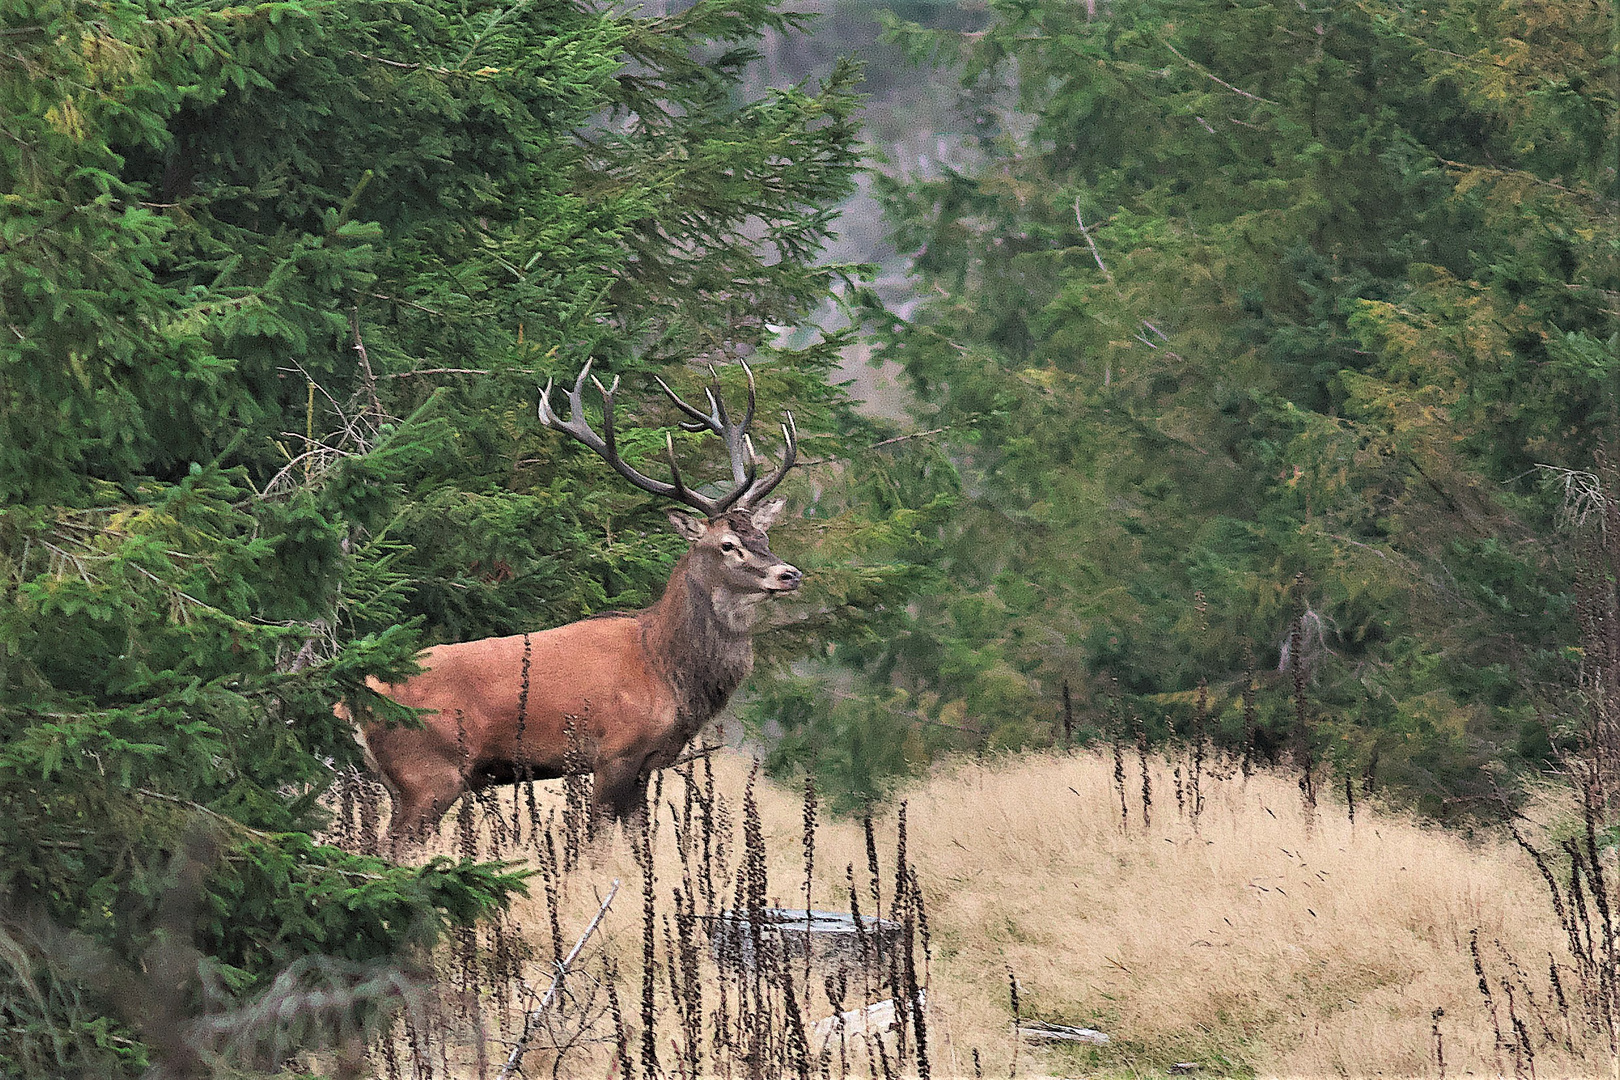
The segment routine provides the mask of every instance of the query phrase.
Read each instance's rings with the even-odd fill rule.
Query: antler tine
[[[569,408],[569,417],[565,423],[551,405],[549,397],[555,380],[551,376],[542,391],[539,403],[539,419],[543,425],[571,435],[600,454],[604,445],[590,428],[586,420],[582,402],[582,392],[585,380],[589,377],[592,361],[588,359],[570,391],[566,392]]]
[[[726,447],[734,484],[739,491],[746,492],[753,480],[751,457],[743,451],[742,440],[753,414],[755,396],[752,374],[750,370],[750,404],[742,424],[731,424],[720,388],[718,374],[715,367],[710,364],[711,384],[704,389],[710,411],[706,414],[680,397],[661,377],[654,376],[655,380],[669,399],[691,419],[681,422],[684,429],[690,431],[710,431],[720,436]],[[720,500],[722,511],[742,496],[734,493]]]
[[[616,441],[614,415],[614,397],[619,385],[619,376],[615,374],[611,387],[604,388],[600,380],[593,376],[591,380],[603,399],[603,439],[608,455],[616,456]]]
[[[704,389],[711,406],[712,413],[718,420],[722,431],[728,424],[729,419],[720,390],[719,378],[713,363],[707,365],[711,378],[711,384]],[[746,430],[746,422],[742,427]]]
[[[548,376],[548,382],[541,390],[538,413],[539,419],[543,426],[550,427],[556,418],[555,413],[549,408],[549,395],[554,384],[554,379]]]
[[[689,488],[684,480],[680,478],[680,467],[676,462],[676,437],[664,431],[664,447],[669,453],[669,476],[675,481],[676,497],[692,507],[696,507],[711,518],[718,513],[723,513],[723,508]]]
[[[744,433],[742,440],[744,464],[742,474],[733,490],[717,501],[717,514],[736,506],[748,507],[750,504],[746,497],[755,480],[757,472],[757,463],[755,458],[751,439]]]
[[[791,411],[785,411],[785,421],[781,426],[784,437],[784,450],[782,462],[769,476],[756,484],[750,485],[740,505],[745,508],[750,508],[770,492],[780,483],[795,464],[797,456],[797,434],[796,423]],[[749,440],[750,452],[752,449],[751,439]]]
[[[682,411],[692,418],[692,422],[682,422],[682,426],[690,431],[709,430],[724,436],[725,428],[721,411],[716,407],[715,396],[711,391],[709,397],[713,412],[706,414],[683,400],[661,377],[654,375],[655,381],[670,400]]]
[[[750,366],[745,360],[738,360],[747,376],[748,386],[748,398],[744,418],[740,426],[745,431],[750,427],[755,414],[756,402],[756,386],[754,374]]]
[[[573,388],[568,394],[570,409],[570,423],[577,417],[583,424],[585,416],[582,399],[583,389],[593,363],[593,359],[588,359],[576,378]]]

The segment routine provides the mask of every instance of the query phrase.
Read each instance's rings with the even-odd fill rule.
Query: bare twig
[[[143,787],[132,789],[134,795],[162,801],[177,805],[196,813],[205,815],[231,831],[242,833],[262,839],[274,839],[274,834],[253,828],[230,817],[194,801]]]
[[[686,753],[680,757],[669,767],[674,768],[708,757],[724,748],[724,744],[716,744]]]
[[[407,299],[386,294],[372,292],[367,294],[374,298],[384,300],[392,303],[403,304],[442,318],[447,317],[445,312],[435,309]]]
[[[881,440],[868,446],[867,449],[876,449],[906,441],[923,438],[942,433],[951,429],[952,425],[946,426],[919,432],[910,433]]]
[[[1466,171],[1491,173],[1501,177],[1512,177],[1541,185],[1578,198],[1602,204],[1611,202],[1598,193],[1570,187],[1535,175],[1527,171],[1488,164],[1467,163],[1438,156],[1439,161],[1450,168]]]
[[[371,402],[372,409],[377,417],[385,415],[376,390],[377,380],[369,361],[369,355],[361,336],[359,307],[357,303],[351,310],[351,321],[354,343],[353,347],[357,355],[364,378],[364,385]]]
[[[513,374],[531,375],[546,374],[539,369],[529,369],[515,368],[500,370],[444,367],[419,369],[384,374],[379,378],[390,379],[406,378],[433,375],[460,374],[487,376]]]
[[[1569,469],[1551,465],[1536,463],[1533,468],[1542,474],[1543,485],[1548,489],[1562,487],[1562,501],[1559,513],[1562,523],[1569,527],[1579,528],[1595,517],[1601,528],[1606,526],[1607,498],[1598,474],[1589,471]]]
[[[597,913],[565,959],[557,963],[557,971],[550,986],[536,1007],[526,1014],[523,1031],[498,1075],[496,1080],[507,1080],[520,1070],[522,1058],[528,1048],[531,1034],[539,1023],[543,1014],[554,1003],[561,991],[563,982],[570,968],[604,917],[620,886],[620,881],[615,878]]]
[[[983,419],[982,414],[972,413],[959,422],[923,431],[908,433],[883,439],[868,445],[861,449],[866,451],[879,449],[906,442],[930,437],[954,430],[959,427],[971,426]],[[844,454],[818,458],[800,459],[796,463],[798,467],[818,466],[853,460],[853,455]]]
[[[309,464],[315,458],[324,458],[334,455],[353,456],[330,447],[320,445],[293,457],[265,485],[259,495],[260,499],[269,498],[276,490],[282,480],[295,471],[297,466],[301,463]]]
[[[1195,71],[1203,75],[1232,92],[1256,102],[1276,107],[1277,103],[1237,87],[1220,78],[1206,68],[1184,55],[1170,41],[1164,41],[1165,46],[1175,55]]]
[[[1076,195],[1073,206],[1075,218],[1078,226],[1092,253],[1097,265],[1111,284],[1115,280],[1106,266],[1092,237],[1082,218],[1080,197]]]
[[[446,75],[455,74],[451,70],[420,63],[403,62],[353,50],[349,50],[348,55],[368,61],[403,70],[427,70],[437,74]]]

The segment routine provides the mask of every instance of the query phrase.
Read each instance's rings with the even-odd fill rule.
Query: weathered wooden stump
[[[899,922],[862,915],[858,927],[851,913],[785,908],[765,908],[759,932],[760,947],[782,960],[802,962],[808,953],[813,963],[857,969],[864,964],[876,966],[879,956],[887,957],[899,948],[903,927]],[[755,966],[754,939],[748,912],[727,911],[714,918],[709,929],[711,952],[723,969],[750,970]]]

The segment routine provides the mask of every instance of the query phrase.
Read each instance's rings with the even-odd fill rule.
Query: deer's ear
[[[704,520],[682,512],[672,510],[668,512],[668,519],[672,526],[681,536],[689,541],[695,542],[701,539],[707,532],[707,524]]]
[[[777,498],[768,502],[751,512],[751,520],[753,525],[761,531],[766,531],[779,519],[786,504],[785,498]]]

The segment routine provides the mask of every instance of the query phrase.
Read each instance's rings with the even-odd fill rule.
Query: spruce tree
[[[1116,680],[1156,730],[1191,730],[1199,679],[1209,679],[1225,736],[1240,739],[1246,651],[1278,685],[1260,735],[1291,724],[1279,651],[1302,612],[1321,619],[1309,677],[1322,742],[1348,771],[1377,770],[1432,811],[1481,806],[1489,760],[1530,767],[1545,748],[1535,705],[1571,635],[1569,573],[1554,524],[1562,494],[1543,489],[1544,464],[1583,471],[1613,423],[1615,195],[1611,9],[1578,4],[1303,5],[1266,0],[1218,6],[1157,0],[1129,5],[998,4],[987,32],[959,37],[892,22],[893,35],[924,59],[940,54],[963,71],[966,168],[889,184],[891,211],[931,300],[893,335],[889,355],[905,365],[922,403],[921,425],[951,430],[969,498],[952,524],[943,566],[952,584],[897,641],[888,661],[901,683],[976,722],[994,743],[1048,739],[1063,683],[1097,695],[1100,717]]]
[[[838,339],[773,350],[777,325],[799,326],[846,269],[816,262],[856,161],[852,71],[750,100],[739,88],[756,37],[795,24],[764,0],[702,3],[650,20],[559,1],[215,4],[46,1],[7,5],[0,31],[0,749],[0,1070],[7,1075],[200,1074],[260,1068],[268,1051],[238,1038],[228,1020],[265,993],[328,989],[333,1003],[277,1054],[355,1034],[397,997],[397,982],[447,926],[471,923],[521,885],[502,868],[444,861],[402,867],[319,843],[322,795],[357,752],[333,705],[344,698],[409,723],[363,683],[408,674],[422,645],[537,628],[652,599],[676,550],[649,499],[616,485],[600,462],[539,430],[536,386],[585,362],[649,385],[653,371],[688,389],[709,361],[734,388],[751,353],[765,402],[797,412],[806,453],[835,456],[862,428],[829,378]],[[777,655],[802,647],[805,628],[852,626],[851,583],[900,596],[907,575],[882,567],[829,572]],[[672,430],[692,476],[708,452],[647,397],[625,451],[650,458]],[[826,505],[854,536],[886,524]]]

